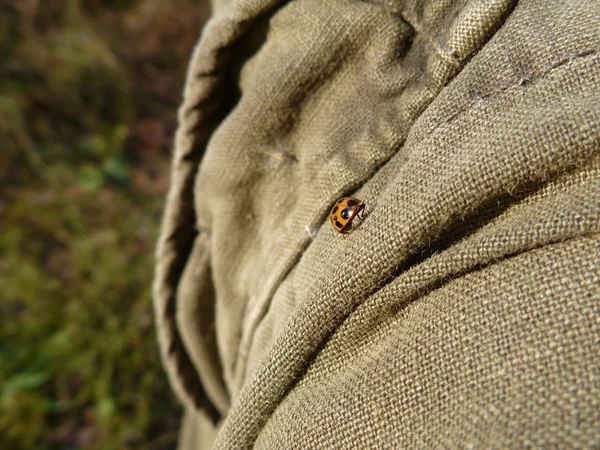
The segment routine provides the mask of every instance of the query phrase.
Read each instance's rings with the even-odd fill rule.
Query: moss
[[[22,189],[5,213],[8,225],[1,231],[0,252],[3,256],[0,271],[0,316],[11,319],[2,322],[2,337],[0,381],[0,408],[3,448],[50,448],[51,443],[76,444],[83,430],[93,427],[95,439],[110,448],[125,448],[154,439],[176,426],[177,410],[160,366],[154,338],[149,289],[153,264],[148,255],[155,237],[159,209],[157,204],[141,206],[113,192],[105,192],[100,204],[88,205],[99,200],[86,194],[71,195]],[[65,436],[56,435],[54,427],[83,417],[87,418]],[[144,211],[149,206],[153,214]]]
[[[158,4],[150,0],[104,2],[98,1],[50,0],[17,7],[17,2],[0,5],[0,143],[0,273],[0,448],[20,449],[87,448],[109,449],[174,448],[180,412],[160,364],[153,325],[150,289],[153,270],[153,250],[168,180],[171,138],[188,56],[208,9],[191,0],[164,2],[151,14],[147,13]]]

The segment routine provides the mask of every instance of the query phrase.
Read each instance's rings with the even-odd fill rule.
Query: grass
[[[150,291],[153,269],[153,252],[167,187],[173,131],[187,60],[209,10],[204,3],[191,0],[88,0],[0,1],[0,228],[0,448],[21,449],[87,448],[98,449],[174,449],[181,414],[160,364],[153,322]]]

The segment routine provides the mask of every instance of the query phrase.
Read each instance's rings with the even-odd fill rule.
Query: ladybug
[[[343,197],[336,202],[330,213],[331,222],[335,230],[341,233],[348,233],[351,228],[351,224],[354,218],[358,216],[362,219],[364,215],[365,204],[359,199],[354,197]]]

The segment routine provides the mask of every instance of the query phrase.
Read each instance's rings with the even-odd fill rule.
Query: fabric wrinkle
[[[292,441],[298,449],[429,447],[520,448],[524,446],[588,446],[600,439],[592,430],[600,409],[590,368],[600,363],[592,351],[594,335],[600,335],[589,314],[597,310],[600,212],[599,82],[600,14],[593,14],[593,0],[576,2],[521,0],[450,0],[293,1],[226,0],[205,29],[192,58],[177,133],[171,183],[157,254],[154,300],[161,352],[172,386],[187,407],[180,448],[287,448]],[[334,201],[349,194],[365,201],[369,215],[344,240],[331,228],[327,216]]]

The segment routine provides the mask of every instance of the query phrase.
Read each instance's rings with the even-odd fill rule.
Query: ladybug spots
[[[344,234],[348,233],[353,229],[351,227],[353,219],[363,211],[365,207],[361,200],[353,197],[345,197],[338,200],[333,206],[329,216],[333,227],[337,231]]]

